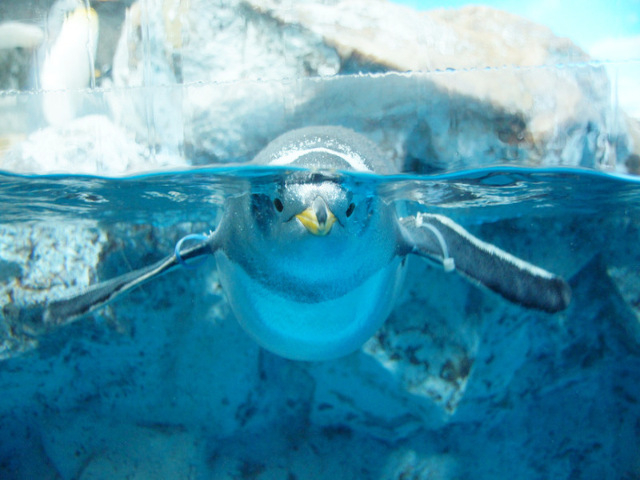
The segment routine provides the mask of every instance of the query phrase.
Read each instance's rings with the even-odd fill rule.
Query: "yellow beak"
[[[325,236],[330,232],[333,225],[337,220],[335,216],[331,211],[322,197],[318,196],[313,202],[311,206],[302,212],[296,215],[296,217],[308,231],[314,235],[321,236]]]

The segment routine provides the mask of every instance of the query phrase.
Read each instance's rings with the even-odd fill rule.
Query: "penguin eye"
[[[351,216],[355,208],[355,204],[354,203],[350,203],[346,212],[346,216],[349,217]]]
[[[278,198],[277,198],[273,200],[273,204],[275,208],[278,212],[282,212],[284,208],[282,201]]]

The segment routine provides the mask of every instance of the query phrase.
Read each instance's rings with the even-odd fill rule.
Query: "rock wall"
[[[108,77],[99,80],[102,91],[83,91],[83,114],[102,114],[142,147],[142,161],[149,171],[162,166],[244,161],[285,130],[311,124],[339,124],[351,127],[377,140],[401,170],[427,172],[507,164],[534,166],[572,165],[623,172],[633,171],[638,148],[635,129],[618,108],[605,69],[566,39],[555,37],[549,29],[512,15],[483,6],[419,13],[383,0],[361,0],[281,2],[266,0],[213,2],[206,0],[152,0],[131,5],[125,18]],[[32,161],[20,146],[6,155],[0,168],[24,172],[74,170],[52,158],[46,165]],[[115,175],[131,172],[126,166],[94,165],[94,173]],[[108,140],[108,129],[103,133],[88,133]],[[26,145],[44,141],[31,135]],[[12,102],[26,102],[28,97],[20,94]],[[114,38],[114,32],[107,31],[104,38]]]
[[[186,151],[201,161],[224,161],[250,158],[267,140],[293,127],[312,124],[339,123],[364,132],[383,145],[405,170],[447,170],[507,163],[526,165],[568,165],[621,170],[633,146],[610,102],[611,90],[604,68],[590,64],[587,56],[568,40],[555,37],[550,30],[514,16],[484,7],[470,7],[455,11],[436,11],[420,14],[388,2],[350,0],[330,3],[253,1],[216,4],[190,2],[188,10],[150,9],[136,20],[152,26],[146,38],[130,34],[121,45],[113,67],[117,86],[183,83],[182,95],[165,104],[163,93],[155,97],[154,107],[174,112],[185,127],[183,140]],[[159,115],[154,115],[158,135],[176,131],[176,125],[164,125]],[[139,33],[132,16],[125,31]],[[143,48],[152,53],[151,61],[142,55]],[[127,111],[124,116],[135,119],[142,117]],[[168,38],[180,37],[179,47]],[[145,116],[138,124],[145,125],[150,121]]]

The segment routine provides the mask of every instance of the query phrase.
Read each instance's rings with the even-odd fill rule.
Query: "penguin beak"
[[[317,236],[325,236],[330,232],[333,225],[337,220],[335,216],[331,211],[322,197],[316,197],[311,206],[295,216],[309,232]]]

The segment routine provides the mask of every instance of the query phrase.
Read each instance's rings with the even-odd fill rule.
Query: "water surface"
[[[222,206],[227,196],[241,194],[248,186],[283,181],[295,170],[283,167],[230,167],[224,166],[154,173],[121,178],[109,178],[80,175],[53,175],[35,176],[0,173],[0,221],[4,223],[58,219],[64,220],[89,219],[107,223],[124,222],[163,223],[210,220],[212,210]],[[546,168],[493,167],[433,175],[414,175],[408,174],[385,176],[347,172],[334,172],[335,178],[357,189],[385,196],[390,200],[406,200],[415,202],[425,209],[450,209],[454,215],[460,209],[487,217],[520,216],[532,213],[602,213],[626,215],[637,213],[640,206],[640,181],[638,177],[573,168]]]

